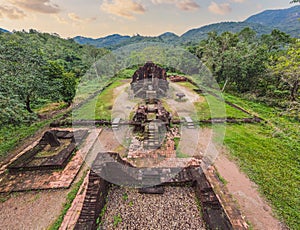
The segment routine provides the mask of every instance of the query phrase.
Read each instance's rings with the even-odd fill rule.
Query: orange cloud
[[[83,18],[78,15],[75,13],[69,13],[68,16],[72,21],[81,22],[90,22],[96,20],[96,17],[90,18]]]
[[[200,7],[195,1],[191,0],[182,0],[184,1],[180,1],[175,5],[180,9],[186,11],[193,11],[199,9]]]
[[[181,10],[186,11],[192,11],[196,10],[200,8],[199,4],[193,0],[152,0],[152,3],[156,5],[163,4],[175,4],[176,7]]]
[[[61,24],[68,24],[68,22],[65,18],[58,15],[53,15],[56,20]]]
[[[48,14],[55,14],[60,12],[61,11],[59,6],[56,4],[51,3],[51,0],[10,0],[8,1],[16,7],[18,7],[24,10],[28,10],[30,11]]]
[[[22,18],[26,17],[26,15],[23,11],[15,7],[9,6],[0,6],[0,18],[8,18],[13,20],[24,19]]]
[[[142,14],[146,12],[146,10],[142,4],[138,3],[133,0],[111,0],[113,1],[104,0],[103,4],[101,6],[101,10],[107,13],[121,17],[129,19],[133,19],[135,18],[135,14]]]
[[[209,11],[215,14],[224,15],[231,12],[232,10],[229,3],[224,3],[218,4],[214,2],[211,2],[210,6],[208,7]]]

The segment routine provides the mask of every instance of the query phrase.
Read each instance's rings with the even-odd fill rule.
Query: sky
[[[132,35],[138,34],[146,36],[156,36],[166,32],[172,32],[178,35],[181,35],[190,29],[196,28],[213,23],[225,21],[242,21],[252,15],[268,9],[278,9],[292,7],[288,0],[178,0],[0,0],[0,28],[10,30],[35,29],[41,32],[56,33],[65,38],[73,37],[78,35],[87,37],[96,38],[103,37],[111,34]]]

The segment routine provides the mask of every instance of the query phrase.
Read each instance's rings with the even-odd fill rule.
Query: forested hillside
[[[106,52],[105,50],[97,50],[95,47],[79,45],[72,40],[61,39],[58,35],[50,35],[32,30],[28,34],[27,32],[3,33],[0,36],[0,60],[1,64],[0,73],[1,82],[0,87],[0,106],[1,110],[0,121],[0,127],[5,125],[12,124],[16,125],[24,122],[28,122],[36,117],[34,110],[48,103],[55,102],[63,102],[70,104],[74,96],[76,84],[94,60],[93,56],[96,51],[102,54]]]
[[[209,33],[208,39],[200,41],[199,45],[187,47],[189,50],[200,58],[210,69],[225,92],[230,92],[254,100],[263,102],[273,106],[279,107],[291,116],[295,115],[299,120],[299,82],[300,44],[299,40],[291,38],[290,36],[278,30],[273,30],[271,34],[266,34],[258,37],[255,32],[251,28],[246,28],[238,33],[225,32],[219,35],[214,32]]]
[[[272,28],[276,28],[281,30],[295,37],[299,37],[299,34],[300,24],[298,20],[300,17],[300,6],[295,6],[288,9],[268,10],[253,16],[249,17],[245,22],[252,23],[256,23]]]
[[[165,42],[180,45],[188,43],[194,43],[207,38],[209,33],[213,31],[219,34],[226,32],[238,33],[240,31],[246,28],[250,28],[255,31],[258,36],[271,33],[273,29],[278,29],[288,34],[293,37],[300,37],[300,22],[296,19],[300,18],[300,6],[295,6],[287,9],[267,10],[255,15],[251,16],[244,21],[238,22],[221,22],[207,25],[197,28],[192,29],[179,36],[173,33],[168,32],[158,36],[150,37],[138,35],[132,36],[124,36],[116,34],[107,36],[102,38],[93,39],[80,36],[75,37],[74,40],[80,44],[89,44],[98,47],[103,47],[113,49],[126,45],[135,43],[136,42]]]

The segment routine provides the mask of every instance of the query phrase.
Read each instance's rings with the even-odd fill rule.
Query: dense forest
[[[0,34],[0,61],[1,65],[0,72],[0,107],[1,111],[0,118],[0,127],[11,125],[18,125],[22,123],[30,123],[37,119],[37,115],[33,110],[52,102],[64,102],[66,106],[70,104],[75,94],[77,84],[80,79],[93,62],[100,56],[108,52],[103,49],[97,49],[91,46],[80,45],[71,40],[62,39],[57,35],[52,35],[44,33],[40,33],[34,30],[26,31]]]
[[[238,33],[225,32],[219,35],[214,32],[209,33],[208,39],[200,41],[198,45],[188,47],[189,51],[198,56],[210,69],[220,85],[223,87],[223,91],[229,92],[241,95],[250,99],[263,102],[273,106],[279,107],[288,111],[290,115],[298,116],[299,112],[299,83],[300,43],[298,39],[291,38],[290,36],[276,29],[270,34],[263,35],[258,37],[255,32],[251,28],[246,28]]]

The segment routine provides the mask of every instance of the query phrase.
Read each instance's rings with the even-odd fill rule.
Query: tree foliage
[[[107,52],[106,50],[93,47],[80,45],[69,39],[62,39],[57,35],[52,35],[45,33],[40,33],[34,30],[28,32],[24,32],[4,33],[0,34],[0,106],[1,110],[0,125],[11,124],[16,125],[23,122],[30,122],[34,116],[35,118],[34,109],[42,106],[46,103],[64,101],[70,105],[74,97],[77,83],[96,59]]]
[[[281,78],[284,82],[288,83],[290,90],[290,96],[292,101],[296,101],[298,98],[298,94],[300,82],[300,41],[298,41],[283,52],[283,54],[278,57],[274,65],[270,66],[271,70],[272,71]]]
[[[207,39],[200,42],[197,46],[187,47],[187,49],[197,55],[201,60],[211,71],[214,76],[223,89],[232,93],[246,94],[258,100],[283,107],[288,107],[291,101],[299,101],[298,93],[299,91],[299,41],[276,29],[269,33],[258,37],[255,32],[251,28],[246,28],[236,34],[228,32],[223,33],[219,35],[215,32],[210,32]]]

